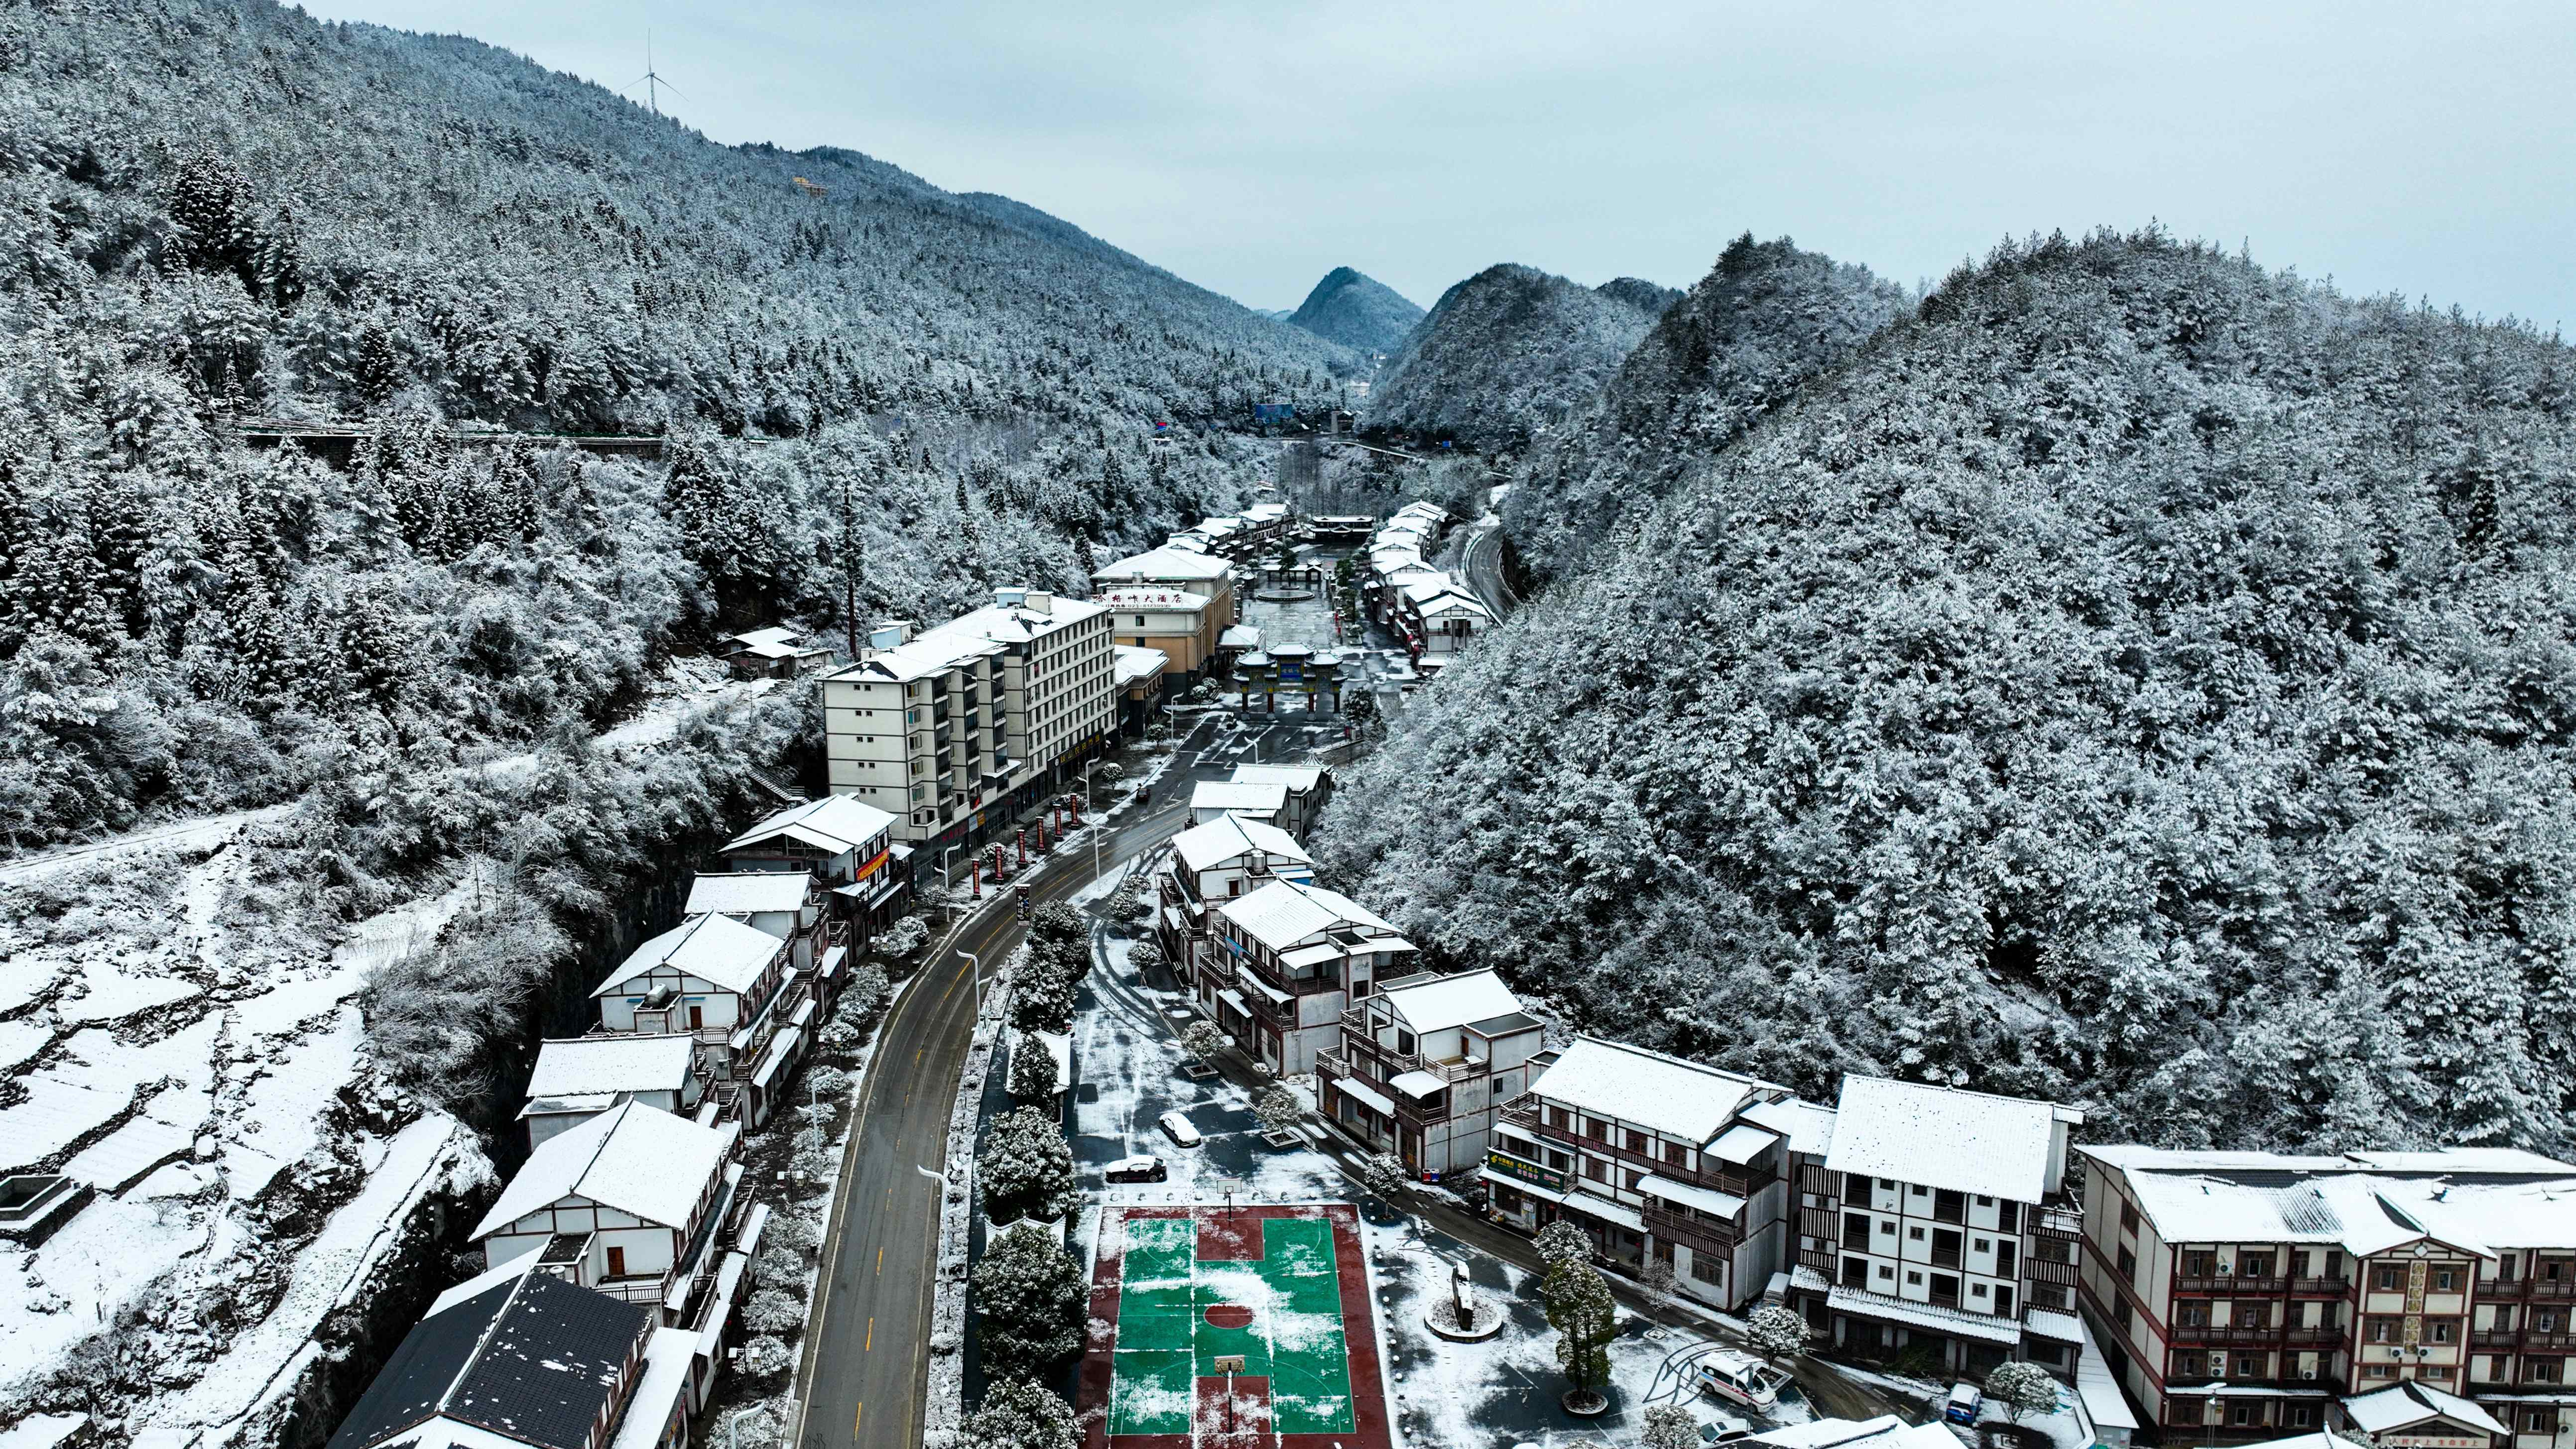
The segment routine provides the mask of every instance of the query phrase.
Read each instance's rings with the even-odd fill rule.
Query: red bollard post
[[[1017,840],[1019,863],[1022,867],[1026,866],[1028,859],[1028,845],[1026,828],[1022,828],[1017,833]]]
[[[972,892],[971,898],[977,900],[981,898],[981,861],[970,856],[970,885]]]

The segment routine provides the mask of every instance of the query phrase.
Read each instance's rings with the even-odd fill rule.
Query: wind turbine
[[[648,85],[648,106],[658,118],[658,87],[669,83],[659,76],[653,66],[649,29],[647,35],[647,72],[635,82],[630,83],[629,90],[635,83],[643,83]],[[680,94],[674,86],[674,94]]]

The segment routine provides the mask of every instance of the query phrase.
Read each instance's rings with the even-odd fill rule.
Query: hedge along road
[[[918,1445],[922,1440],[939,1214],[937,1173],[946,1159],[946,1134],[974,1017],[974,990],[963,951],[976,953],[988,971],[999,967],[1024,936],[1005,885],[929,961],[880,1027],[821,1254],[822,1268],[809,1314],[800,1375],[799,1449]],[[1104,875],[1188,825],[1186,793],[1173,788],[1196,772],[1177,759],[1154,793],[1180,800],[1113,829],[1099,856]],[[1092,844],[1078,837],[1026,875],[1034,904],[1064,901],[1092,881]]]

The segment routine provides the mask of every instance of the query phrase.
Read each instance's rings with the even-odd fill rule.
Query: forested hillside
[[[1518,446],[1545,425],[1557,422],[1596,393],[1654,323],[1654,316],[1628,301],[1526,266],[1500,264],[1450,288],[1389,362],[1362,415],[1365,425],[1422,436],[1452,438],[1487,450]]]
[[[1681,476],[1625,544],[1525,608],[1412,702],[1399,733],[1340,789],[1318,841],[1329,875],[1453,963],[1495,964],[1587,1025],[1825,1092],[1842,1069],[1873,1070],[2091,1104],[2088,1137],[2234,1146],[2513,1142],[2565,1150],[2576,1052],[2576,376],[2558,339],[2328,288],[2156,234],[2010,244]]]
[[[1566,569],[1578,555],[1650,506],[1684,469],[1700,463],[1814,375],[1838,363],[1907,308],[1904,292],[1864,269],[1797,248],[1786,238],[1759,244],[1748,233],[1729,245],[1705,280],[1656,310],[1659,320],[1602,391],[1541,440],[1523,463],[1504,511],[1511,536],[1532,576],[1542,581]],[[1650,298],[1630,291],[1635,305]]]
[[[1635,277],[1619,277],[1594,289],[1604,296],[1630,306],[1652,318],[1658,318],[1685,295],[1681,291]]]
[[[1424,315],[1423,309],[1387,286],[1349,267],[1338,267],[1326,275],[1287,319],[1291,324],[1362,353],[1393,353]]]
[[[19,847],[137,819],[286,795],[348,772],[357,756],[431,764],[482,743],[509,744],[616,718],[657,654],[677,641],[786,615],[829,626],[853,571],[866,609],[934,618],[995,579],[1068,582],[1093,548],[1131,544],[1233,494],[1258,465],[1219,433],[1257,396],[1323,401],[1355,356],[1164,274],[1058,220],[997,196],[953,195],[855,152],[722,148],[605,91],[471,41],[320,23],[262,0],[159,0],[81,7],[0,0],[0,221],[10,259],[0,289],[0,679],[0,840]],[[234,418],[385,418],[388,436],[345,471],[235,444]],[[670,433],[667,465],[450,443],[456,424],[554,432]],[[1153,421],[1176,421],[1182,447],[1147,450]]]

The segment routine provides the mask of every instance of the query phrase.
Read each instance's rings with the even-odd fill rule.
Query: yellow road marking
[[[881,1276],[884,1249],[881,1244],[877,1254],[875,1272]]]
[[[868,1321],[863,1352],[872,1351],[873,1329],[873,1316]]]
[[[863,1401],[858,1404],[857,1410],[854,1414],[853,1427],[854,1438],[858,1433],[860,1420],[863,1415]]]

